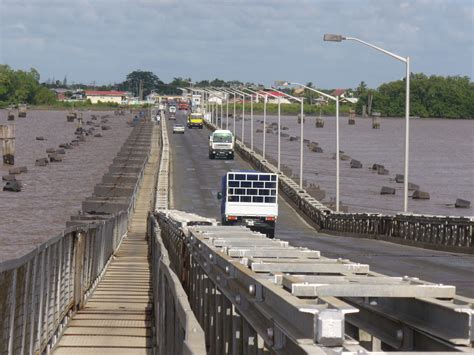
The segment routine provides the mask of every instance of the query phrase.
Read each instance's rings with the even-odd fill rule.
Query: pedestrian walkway
[[[154,126],[150,159],[145,169],[142,185],[137,199],[135,212],[132,217],[127,235],[117,253],[115,258],[110,264],[103,278],[83,309],[74,316],[59,343],[54,353],[58,355],[91,354],[152,354],[152,296],[151,277],[146,232],[147,214],[151,208],[153,193],[155,172],[158,166],[159,150],[158,138],[159,134],[159,127]]]

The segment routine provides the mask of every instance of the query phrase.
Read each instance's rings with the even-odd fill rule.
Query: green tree
[[[149,94],[153,91],[158,89],[163,82],[153,73],[148,71],[135,70],[126,76],[126,80],[122,83],[118,85],[119,89],[128,91],[132,92],[136,96],[138,96],[140,92],[140,86],[143,90],[143,97]]]
[[[56,96],[52,91],[45,87],[40,87],[36,93],[35,92],[34,103],[39,105],[42,104],[53,104],[56,100]]]
[[[223,80],[217,78],[215,79],[210,82],[210,86],[217,87],[221,87],[226,86],[226,82]]]
[[[184,87],[182,88],[188,87],[190,86],[192,82],[191,78],[183,79],[185,78],[179,77],[175,77],[171,83],[169,85],[176,87]]]
[[[7,65],[0,65],[0,103],[5,104],[34,103],[34,98],[37,92],[40,88],[39,82],[40,76],[37,70],[32,68],[28,71],[16,70],[18,71],[13,70]]]

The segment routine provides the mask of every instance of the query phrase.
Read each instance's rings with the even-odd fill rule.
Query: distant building
[[[346,97],[346,92],[348,92],[344,89],[336,89],[330,94],[335,97],[338,96],[339,96],[340,100],[339,99],[340,103],[349,103],[354,104],[358,102],[358,98],[350,97]],[[350,96],[353,96],[351,95],[353,94],[349,93]]]
[[[56,95],[56,99],[60,101],[64,101],[67,99],[66,92],[71,91],[65,88],[51,88],[53,89],[49,89]]]
[[[344,95],[346,91],[345,89],[336,89],[330,94],[335,97],[338,96],[344,96]]]
[[[355,104],[357,103],[359,99],[358,98],[348,97],[341,97],[340,100],[341,103],[345,103],[344,102],[348,103]]]
[[[285,96],[285,95],[279,92],[275,91],[259,91],[259,98],[262,97],[262,101],[265,99],[263,99],[266,94],[270,94],[274,96],[267,95],[267,103],[278,104],[279,99],[281,104],[291,104],[291,101],[288,100]]]
[[[224,96],[222,95],[223,96],[212,94],[210,94],[208,98],[208,102],[216,103],[216,104],[220,105],[222,104],[224,100]]]
[[[146,102],[152,104],[153,104],[160,101],[160,95],[155,92],[151,92],[150,94],[146,96]]]
[[[90,100],[92,104],[96,104],[100,101],[101,102],[113,103],[122,104],[126,104],[128,100],[129,93],[122,91],[99,91],[85,90],[85,99]]]

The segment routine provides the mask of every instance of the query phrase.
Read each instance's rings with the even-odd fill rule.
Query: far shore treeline
[[[66,77],[62,81],[51,79],[41,82],[39,72],[33,68],[29,71],[15,70],[7,65],[0,65],[0,108],[23,103],[39,107],[70,107],[72,103],[57,101],[55,93],[51,89],[58,88],[67,89],[66,96],[72,95],[75,90],[118,90],[129,91],[135,96],[139,96],[140,84],[144,97],[152,92],[167,95],[178,95],[182,92],[179,88],[190,87],[191,78],[175,78],[169,83],[162,82],[153,72],[136,70],[127,75],[123,82],[106,85],[68,84]],[[466,76],[430,76],[420,73],[412,73],[410,83],[410,112],[412,116],[440,118],[474,118],[474,83]],[[357,114],[361,114],[364,107],[372,97],[372,112],[379,111],[383,117],[403,117],[405,110],[405,79],[382,84],[377,89],[371,89],[362,81],[356,89],[346,89],[345,96],[359,99],[356,104],[345,103],[340,106],[341,113],[347,113],[351,110],[355,110]],[[313,114],[331,115],[335,113],[335,106],[333,102],[320,107],[312,104],[318,95],[312,91],[296,92],[291,88],[284,88],[283,90],[294,95],[305,97],[304,113]],[[195,82],[191,85],[198,87],[210,87],[239,86],[260,87],[253,83],[246,83],[235,80],[229,81],[216,79]],[[299,114],[300,105],[295,103],[290,105],[281,105],[282,114]],[[277,104],[267,104],[267,113],[277,113]],[[254,112],[259,113],[263,112],[263,103],[254,104]],[[91,107],[90,102],[79,103],[75,102],[74,107]],[[331,95],[334,89],[317,88]],[[239,113],[243,110],[240,103],[237,107]],[[313,83],[306,83],[308,87],[313,87]],[[103,108],[114,104],[102,104]],[[246,106],[246,110],[251,108]]]

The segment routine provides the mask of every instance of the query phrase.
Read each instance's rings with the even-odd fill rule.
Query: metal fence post
[[[14,348],[13,350],[14,342],[14,333],[16,301],[17,274],[17,269],[16,267],[13,271],[11,290],[10,296],[11,296],[10,310],[9,319],[9,332],[8,349],[8,353],[9,355],[14,353]]]
[[[78,309],[82,308],[82,280],[84,265],[85,240],[85,236],[83,232],[76,232],[74,240],[74,268],[73,305],[74,309]]]

